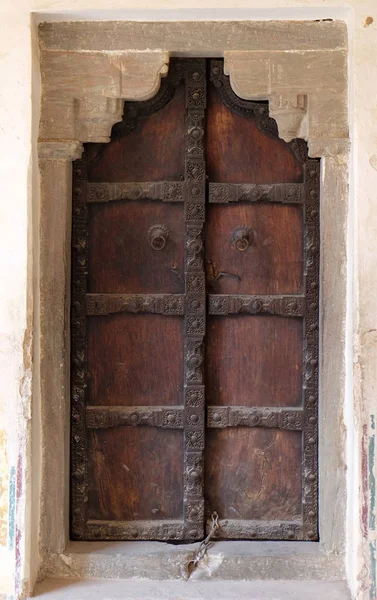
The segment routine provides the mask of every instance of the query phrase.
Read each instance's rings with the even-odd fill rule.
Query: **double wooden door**
[[[123,121],[114,127],[110,144],[87,144],[83,158],[74,163],[72,260],[72,357],[71,532],[74,539],[201,540],[215,510],[221,523],[216,537],[227,539],[318,540],[317,515],[318,268],[319,262],[319,162],[308,158],[305,141],[295,140],[288,144],[278,138],[276,124],[268,115],[268,103],[240,100],[232,91],[221,60],[173,59],[158,94],[149,101],[126,103]]]

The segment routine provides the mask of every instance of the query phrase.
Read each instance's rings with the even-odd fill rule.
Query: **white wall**
[[[367,579],[363,573],[376,542],[376,532],[371,531],[375,512],[370,495],[364,495],[365,536],[363,545],[360,530],[359,491],[361,485],[360,466],[364,465],[366,485],[375,473],[370,468],[373,455],[373,429],[370,415],[376,414],[375,392],[377,385],[377,50],[377,0],[265,0],[198,0],[190,2],[183,0],[138,0],[137,7],[128,0],[2,0],[0,7],[0,172],[1,194],[0,243],[0,487],[0,594],[13,586],[12,569],[17,551],[17,589],[22,588],[22,577],[28,578],[28,559],[31,546],[35,550],[37,539],[30,540],[28,509],[23,502],[24,492],[33,473],[29,462],[31,413],[30,341],[32,306],[30,301],[32,258],[28,253],[33,225],[31,221],[31,202],[38,202],[37,185],[38,181],[31,141],[36,132],[38,116],[38,78],[34,20],[67,20],[79,18],[161,20],[202,19],[302,19],[339,18],[347,21],[350,35],[350,105],[353,166],[351,177],[351,216],[349,228],[349,273],[355,284],[349,288],[348,341],[349,345],[347,407],[349,488],[351,500],[349,507],[349,576],[352,589],[356,593]],[[19,529],[18,536],[10,526],[11,534],[6,533],[14,518]],[[17,514],[14,516],[14,499],[18,495]],[[36,102],[32,107],[32,84]],[[355,381],[351,380],[353,362]],[[360,310],[355,310],[358,297]]]

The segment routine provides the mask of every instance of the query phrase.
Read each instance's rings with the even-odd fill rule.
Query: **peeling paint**
[[[10,550],[14,550],[15,532],[15,524],[16,502],[16,470],[14,466],[10,467],[9,488],[9,514],[8,537],[8,546]]]
[[[370,600],[376,600],[377,594],[377,588],[376,577],[377,573],[376,564],[376,541],[374,541],[369,543],[370,551],[370,577],[371,583],[369,593]]]
[[[370,503],[369,522],[369,526],[372,531],[374,531],[376,527],[376,516],[375,512],[376,504],[376,493],[375,466],[375,432],[369,437],[369,487]],[[375,422],[374,415],[371,415],[371,425],[372,431],[375,431]]]
[[[368,469],[368,430],[367,425],[363,425],[363,433],[361,443],[361,475],[362,497],[361,518],[362,516],[362,533],[364,538],[367,539],[368,535],[368,516],[369,512],[368,497],[369,492]]]
[[[0,431],[0,546],[6,546],[7,540],[8,516],[8,469],[7,446],[7,436],[5,431]]]

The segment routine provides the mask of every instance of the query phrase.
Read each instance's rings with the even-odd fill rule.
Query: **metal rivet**
[[[264,107],[260,107],[258,113],[259,111],[260,116],[261,115],[265,113],[265,109]]]
[[[314,511],[310,510],[312,511],[309,511],[308,516],[311,518],[315,517],[315,515]]]
[[[221,420],[221,416],[218,412],[214,412],[216,413],[213,413],[212,417],[213,421],[218,422]]]
[[[309,419],[309,423],[314,424],[316,423],[316,418],[313,416],[312,415]]]
[[[316,309],[317,308],[317,304],[315,303],[311,303],[310,306],[310,308],[312,311]]]
[[[212,71],[214,73],[212,74],[218,75],[220,73],[220,69],[218,67],[214,67]]]
[[[308,479],[311,481],[314,481],[315,479],[315,475],[311,473],[311,474],[308,475]]]
[[[291,539],[294,538],[294,532],[292,531],[288,531],[287,533],[287,537]]]
[[[198,167],[194,167],[192,170],[192,173],[195,178],[199,173],[199,171]]]
[[[195,72],[192,74],[192,78],[194,81],[198,81],[200,78],[200,74],[199,72]]]
[[[199,396],[197,392],[193,392],[195,393],[192,393],[190,397],[193,402],[194,400],[194,402],[198,400],[199,398]]]
[[[313,197],[316,195],[316,191],[315,190],[311,190],[310,192],[310,196]]]
[[[311,395],[312,396],[309,396],[308,400],[309,402],[313,402],[315,401],[315,397]]]
[[[195,186],[191,188],[191,194],[194,196],[198,196],[200,193],[200,188],[196,186]]]
[[[200,96],[199,92],[194,92],[192,95],[193,99],[197,100],[197,98],[198,100]]]
[[[193,423],[197,423],[199,419],[198,415],[194,413],[190,415],[190,421]]]
[[[310,174],[311,177],[314,177],[316,173],[314,170],[311,170],[309,174]]]
[[[317,325],[314,323],[310,325],[310,330],[313,331],[317,329]]]
[[[288,415],[288,419],[287,417],[288,422],[292,424],[293,423],[294,423],[296,419],[295,416],[296,415]]]
[[[199,477],[199,473],[195,471],[192,471],[190,474],[191,479],[198,479]]]
[[[132,529],[130,532],[130,533],[133,538],[137,538],[138,536],[138,531],[136,529]]]
[[[133,423],[137,423],[139,419],[139,417],[137,413],[134,413],[130,415],[130,421]]]
[[[174,423],[176,419],[175,417],[176,416],[172,414],[168,414],[167,419],[168,422],[170,423]]]
[[[317,210],[313,210],[312,212],[311,210],[311,215],[312,217],[316,217],[318,213]]]
[[[309,538],[311,538],[315,537],[315,532],[311,530],[307,532],[309,533],[307,534]]]
[[[309,438],[308,442],[310,445],[314,445],[315,443],[315,439],[313,438]]]
[[[311,359],[310,362],[311,366],[316,366],[318,361],[315,359]]]
[[[200,306],[200,301],[196,299],[191,302],[191,307],[195,309],[198,309]]]

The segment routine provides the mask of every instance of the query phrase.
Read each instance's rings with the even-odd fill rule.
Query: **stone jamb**
[[[308,140],[310,156],[322,157],[321,180],[321,257],[320,502],[320,543],[301,543],[280,544],[245,542],[218,545],[222,566],[216,570],[216,578],[227,578],[235,563],[243,565],[242,578],[276,578],[275,563],[280,554],[286,558],[279,573],[291,578],[342,579],[344,574],[346,486],[345,481],[345,435],[343,416],[345,388],[346,249],[348,193],[347,40],[344,22],[200,23],[201,36],[191,23],[103,23],[93,22],[41,24],[40,33],[42,96],[39,149],[41,189],[40,244],[40,366],[42,438],[42,475],[40,537],[40,576],[108,577],[101,564],[105,547],[110,562],[119,555],[122,568],[112,576],[126,577],[133,553],[140,554],[141,543],[96,544],[68,543],[69,438],[69,344],[71,161],[80,156],[83,141],[108,142],[112,125],[121,119],[123,100],[145,100],[156,93],[160,80],[166,73],[170,53],[186,56],[194,53],[198,56],[224,56],[226,71],[237,94],[246,99],[269,99],[270,113],[277,121],[280,134],[286,140],[300,136]],[[158,578],[161,572],[168,578],[180,577],[180,570],[166,568],[172,553],[170,545],[149,543],[144,560],[160,557],[154,568],[148,570],[149,577]],[[192,547],[175,548],[178,565],[185,563]],[[62,447],[65,461],[50,449]],[[219,37],[219,26],[226,35]],[[125,39],[130,49],[123,49]],[[123,34],[128,27],[129,37]]]

